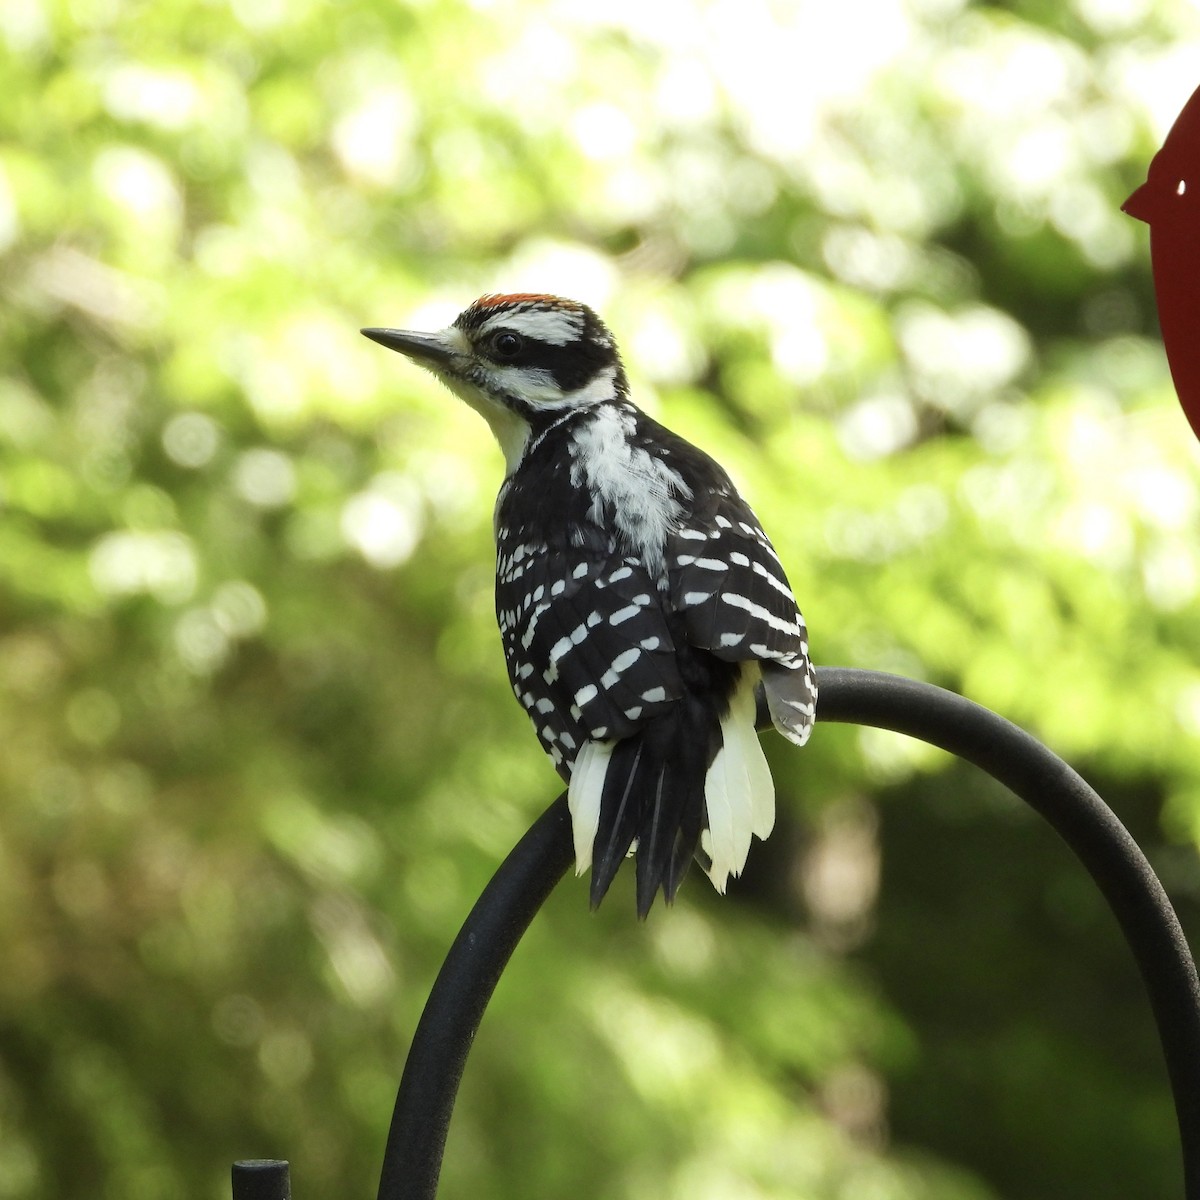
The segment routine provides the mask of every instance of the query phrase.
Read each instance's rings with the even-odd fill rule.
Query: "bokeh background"
[[[559,788],[506,684],[492,610],[491,506],[502,463],[483,424],[421,373],[357,335],[361,325],[440,326],[483,290],[556,290],[597,306],[620,337],[640,403],[724,460],[772,533],[807,615],[818,662],[893,670],[960,690],[1032,730],[1088,776],[1144,844],[1193,932],[1200,886],[1200,455],[1174,400],[1156,328],[1146,229],[1117,211],[1200,75],[1200,14],[1184,0],[473,0],[0,0],[0,1200],[224,1196],[234,1157],[290,1157],[299,1197],[372,1195],[399,1069],[433,975],[464,914],[504,854]],[[1180,1194],[1176,1131],[1148,1007],[1113,919],[1056,838],[1007,794],[943,756],[893,736],[829,726],[801,753],[766,735],[780,790],[780,826],[724,901],[695,877],[675,908],[637,924],[628,880],[591,916],[583,882],[565,880],[515,955],[475,1045],[447,1150],[445,1197],[686,1197],[690,1200],[1111,1200]]]

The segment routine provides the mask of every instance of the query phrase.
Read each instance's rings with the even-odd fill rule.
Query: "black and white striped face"
[[[364,329],[363,334],[408,356],[437,375],[452,390],[485,417],[503,448],[510,472],[516,467],[532,430],[572,409],[590,407],[625,395],[628,387],[613,337],[592,310],[576,302],[547,294],[485,295],[460,314],[450,326],[432,335],[392,329]]]

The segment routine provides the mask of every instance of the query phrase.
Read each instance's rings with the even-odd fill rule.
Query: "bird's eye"
[[[510,331],[501,331],[494,336],[491,343],[492,352],[499,358],[512,359],[520,352],[523,346],[523,339],[517,334]]]

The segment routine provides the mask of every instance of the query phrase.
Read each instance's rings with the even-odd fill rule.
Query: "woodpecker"
[[[817,690],[805,625],[779,559],[752,511],[719,463],[642,412],[631,400],[626,374],[612,334],[589,307],[559,296],[526,293],[482,296],[439,333],[368,327],[361,333],[429,370],[488,422],[504,454],[507,469],[495,504],[496,610],[512,690],[532,720],[543,748],[568,786],[577,875],[591,868],[590,904],[598,906],[624,857],[635,852],[638,915],[645,918],[659,890],[670,903],[694,857],[720,893],[744,867],[753,835],[765,840],[775,821],[774,784],[756,731],[756,688],[763,686],[773,724],[789,741],[803,746],[813,726]]]

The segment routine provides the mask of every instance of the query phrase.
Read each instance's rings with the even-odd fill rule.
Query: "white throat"
[[[592,408],[614,399],[617,395],[615,385],[616,367],[608,367],[601,371],[588,383],[574,390],[562,392],[548,379],[535,388],[528,373],[519,373],[513,368],[493,368],[490,376],[502,385],[509,384],[512,391],[547,415],[560,414],[565,417],[578,410]],[[448,387],[486,420],[502,450],[506,463],[506,478],[516,470],[529,448],[531,428],[527,420],[494,398],[492,394],[470,382],[443,375],[441,377]]]
[[[443,382],[460,398],[483,417],[487,422],[503,453],[506,465],[506,477],[514,472],[524,456],[532,428],[525,419],[468,382],[443,376]]]

